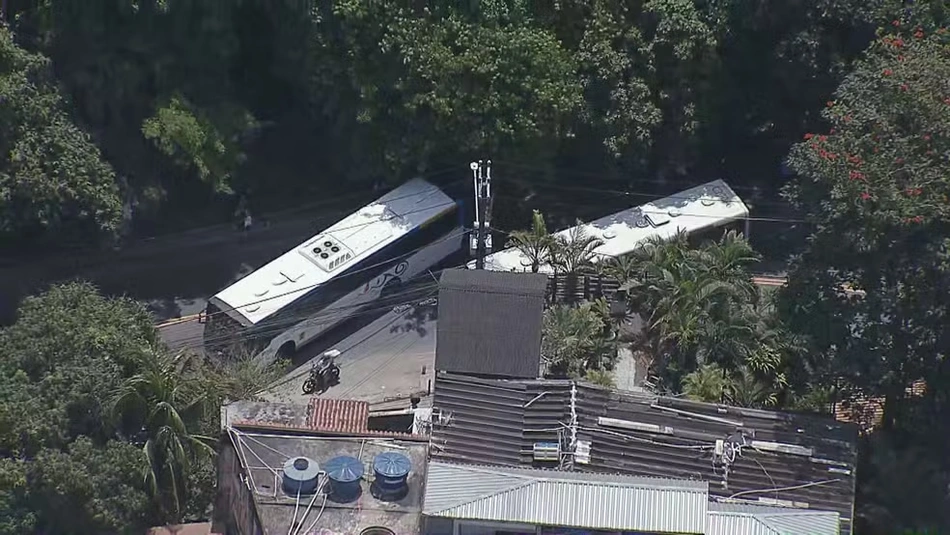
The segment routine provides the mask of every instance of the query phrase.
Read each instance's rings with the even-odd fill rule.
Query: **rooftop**
[[[593,385],[555,380],[517,380],[483,379],[439,373],[435,382],[433,406],[432,457],[438,461],[526,467],[533,466],[578,471],[703,480],[709,482],[709,494],[715,498],[732,498],[750,502],[838,512],[843,533],[850,533],[854,496],[857,430],[855,426],[820,417],[746,409],[607,390]],[[554,450],[538,457],[552,460],[536,461],[535,448]]]
[[[247,485],[252,491],[256,514],[265,535],[282,535],[299,527],[302,534],[314,533],[352,535],[372,526],[385,526],[400,534],[419,532],[426,472],[426,443],[389,439],[326,437],[269,433],[256,433],[231,429],[232,444],[238,451]],[[288,460],[302,456],[314,461],[322,468],[332,459],[341,456],[349,456],[364,464],[362,478],[358,479],[358,497],[347,503],[342,503],[327,494],[326,476],[319,476],[318,492],[299,496],[286,492],[281,485],[283,467]],[[393,501],[378,499],[371,485],[374,479],[373,459],[383,452],[397,452],[407,457],[412,465],[408,478],[408,493],[400,499]]]
[[[708,496],[706,483],[677,480],[497,467],[457,465],[432,461],[428,468],[424,511],[425,515],[457,519],[471,519],[528,524],[540,524],[597,529],[679,533],[704,533]]]
[[[398,432],[373,429],[370,422],[370,408],[368,402],[355,400],[346,400],[312,397],[307,404],[264,402],[242,400],[223,406],[221,410],[221,425],[223,429],[233,428],[266,432],[280,432],[329,437],[393,438],[421,441],[426,441],[425,437],[412,435],[406,432]]]
[[[548,277],[542,274],[494,272],[481,270],[454,269],[444,271],[440,279],[438,332],[436,343],[436,369],[459,373],[513,377],[537,378],[540,370],[541,325]]]
[[[617,256],[630,252],[640,243],[653,236],[672,237],[679,229],[694,232],[722,225],[748,216],[749,210],[735,192],[723,180],[716,180],[673,195],[616,213],[582,225],[586,235],[602,239],[604,244],[594,250],[595,254],[602,256]],[[508,248],[485,257],[485,269],[497,271],[530,271],[530,262],[517,248]],[[570,228],[556,234],[570,238]],[[553,270],[546,264],[541,267],[541,271],[547,273]]]
[[[453,208],[456,204],[437,187],[421,179],[413,179],[392,190],[373,203],[362,208],[218,293],[210,300],[237,321],[246,326],[257,324],[303,296],[311,289],[346,271],[355,264],[427,221]],[[324,243],[333,250],[332,256],[326,257],[322,249]]]
[[[832,535],[839,533],[839,515],[835,512],[791,510],[781,508],[752,505],[723,503],[710,503],[705,535]]]

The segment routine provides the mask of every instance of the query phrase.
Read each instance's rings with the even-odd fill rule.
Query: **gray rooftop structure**
[[[708,501],[707,483],[702,482],[542,470],[448,464],[432,461],[428,468],[424,515],[445,518],[548,525],[594,529],[657,533],[700,534],[705,532]]]
[[[713,502],[709,506],[705,535],[838,535],[840,531],[839,513],[833,512],[801,510],[751,505]]]
[[[589,472],[703,480],[708,482],[712,498],[727,498],[759,504],[838,513],[842,533],[850,534],[855,491],[857,427],[821,417],[732,407],[614,390],[566,380],[506,380],[469,377],[439,372],[435,381],[433,403],[432,457],[442,462],[548,468]],[[535,446],[549,447],[556,444],[554,457],[534,456]]]
[[[541,325],[548,277],[542,274],[497,272],[481,270],[452,269],[443,271],[440,281],[435,369],[461,374],[525,378],[538,378],[540,370]]]
[[[315,431],[297,429],[256,431],[231,427],[218,452],[218,494],[215,506],[216,528],[220,531],[282,535],[299,530],[299,534],[352,535],[372,527],[385,526],[399,534],[416,533],[420,531],[426,469],[427,445],[424,439],[407,435],[405,439],[378,437],[370,435],[349,437],[333,436],[320,436]],[[298,496],[285,492],[281,482],[285,462],[296,457],[304,457],[315,461],[321,468],[330,460],[342,456],[353,457],[364,464],[363,476],[358,481],[358,498],[348,503],[340,503],[327,495],[327,475],[320,474],[317,493]],[[408,493],[396,500],[380,500],[371,489],[373,478],[373,460],[378,454],[392,451],[406,456],[412,465],[408,478]]]

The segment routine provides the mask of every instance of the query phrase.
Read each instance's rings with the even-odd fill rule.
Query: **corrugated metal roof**
[[[456,269],[443,271],[440,281],[435,369],[459,373],[528,378],[538,378],[540,371],[540,353],[542,321],[547,275],[526,273],[506,273],[477,270]]]
[[[705,535],[840,535],[840,520],[838,512],[817,511],[738,504],[710,503]]]
[[[532,445],[536,442],[562,443],[562,449],[568,448],[571,422],[576,415],[576,439],[590,442],[589,464],[573,464],[576,471],[704,480],[710,482],[710,495],[726,498],[740,492],[745,499],[786,500],[809,504],[810,510],[836,511],[840,514],[842,534],[850,532],[854,493],[857,433],[854,425],[840,423],[828,418],[739,408],[613,391],[578,382],[574,394],[574,416],[571,411],[572,387],[569,381],[480,379],[440,373],[435,380],[433,407],[448,415],[445,424],[435,425],[432,432],[432,457],[440,461],[512,466],[559,466],[533,460]],[[717,439],[726,439],[739,429],[753,440],[789,444],[812,450],[812,456],[754,449],[747,445],[731,465],[728,478],[713,463],[713,449]],[[601,425],[600,416],[648,425],[635,429],[625,429]],[[648,431],[650,425],[668,429],[672,434]],[[794,486],[791,490],[763,491]],[[568,462],[570,455],[561,455]]]
[[[316,430],[343,433],[361,433],[367,431],[368,427],[369,403],[364,401],[335,399],[312,397],[308,406],[308,415],[307,422],[310,428]]]
[[[423,514],[449,518],[550,525],[596,529],[702,534],[705,530],[708,499],[706,484],[702,482],[610,476],[535,470],[479,467],[429,462]]]

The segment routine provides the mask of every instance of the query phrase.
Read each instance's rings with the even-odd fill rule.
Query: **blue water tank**
[[[397,501],[405,497],[408,493],[407,479],[412,468],[411,461],[403,454],[389,451],[381,453],[375,457],[373,466],[375,478],[371,489],[374,496],[378,499],[386,501]]]
[[[286,461],[283,466],[282,487],[285,492],[289,495],[296,496],[298,493],[302,495],[313,494],[317,488],[320,470],[317,462],[311,459],[304,457],[295,457]]]
[[[329,483],[329,498],[337,502],[344,503],[353,501],[359,497],[361,492],[361,480],[364,473],[364,466],[358,459],[348,456],[339,456],[326,461],[324,467]]]

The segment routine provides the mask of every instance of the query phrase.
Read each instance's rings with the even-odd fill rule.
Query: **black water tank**
[[[395,452],[383,452],[375,457],[373,466],[375,478],[371,489],[374,497],[386,501],[397,501],[405,497],[408,493],[407,479],[412,467],[411,462],[405,455]]]

